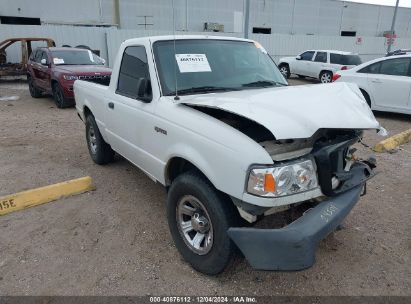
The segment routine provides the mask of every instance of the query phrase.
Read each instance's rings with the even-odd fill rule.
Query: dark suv
[[[75,105],[73,87],[74,81],[78,79],[87,80],[104,84],[109,84],[111,73],[111,69],[104,66],[105,62],[104,60],[90,51],[85,49],[71,48],[41,47],[32,52],[28,61],[27,77],[30,93],[32,97],[36,98],[40,97],[43,93],[52,94],[57,107],[62,108]]]

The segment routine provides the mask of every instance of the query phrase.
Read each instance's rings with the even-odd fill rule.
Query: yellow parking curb
[[[376,152],[380,152],[389,151],[394,149],[400,145],[404,144],[410,141],[411,141],[411,129],[409,129],[384,140],[374,146],[373,149]]]
[[[57,199],[86,192],[95,189],[92,183],[92,178],[88,176],[63,182],[29,190],[5,196],[0,197],[0,216],[12,212],[23,209],[57,200]]]

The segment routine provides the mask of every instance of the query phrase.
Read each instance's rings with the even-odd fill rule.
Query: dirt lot
[[[228,271],[217,277],[208,277],[195,272],[182,260],[173,244],[166,222],[165,209],[166,194],[161,185],[155,184],[140,171],[122,158],[107,166],[97,166],[90,159],[85,142],[83,125],[73,109],[60,110],[55,107],[50,97],[32,99],[24,82],[2,82],[0,86],[0,96],[17,95],[20,99],[13,101],[0,101],[0,196],[87,175],[92,176],[97,187],[96,191],[6,215],[0,217],[0,295],[240,295],[411,295],[411,226],[410,222],[411,210],[411,144],[404,145],[397,153],[378,154],[377,159],[381,173],[369,183],[368,192],[345,221],[345,229],[333,233],[322,242],[317,253],[317,263],[310,269],[300,272],[263,272],[254,270],[240,257]],[[411,116],[376,113],[377,119],[393,134],[411,128]],[[372,132],[367,132],[364,141],[371,145],[382,139]],[[359,145],[360,153],[365,154],[369,152]],[[308,82],[299,80],[291,80],[293,84]]]

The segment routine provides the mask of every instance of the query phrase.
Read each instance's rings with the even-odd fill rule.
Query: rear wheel
[[[329,71],[324,71],[322,72],[321,73],[319,78],[321,82],[322,83],[331,83],[332,81],[333,74]]]
[[[279,69],[281,73],[284,77],[284,78],[288,79],[290,76],[290,70],[288,64],[280,64]]]
[[[94,115],[89,114],[86,119],[86,137],[89,153],[91,157],[95,163],[101,165],[106,164],[113,161],[115,152],[112,149],[110,145],[105,142],[100,132],[93,116]]]
[[[167,206],[167,215],[170,231],[178,250],[185,260],[195,269],[200,272],[210,275],[214,275],[223,271],[230,262],[235,252],[235,245],[228,236],[227,231],[230,227],[239,225],[239,217],[237,211],[231,201],[215,189],[206,178],[199,173],[194,171],[185,173],[176,178],[173,182],[168,193]]]
[[[27,76],[27,77],[29,88],[30,95],[34,98],[38,98],[42,96],[42,92],[35,86],[33,78],[31,76]]]

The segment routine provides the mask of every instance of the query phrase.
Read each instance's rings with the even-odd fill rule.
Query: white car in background
[[[281,72],[285,78],[289,78],[292,73],[302,78],[307,77],[317,78],[323,83],[330,83],[335,72],[348,69],[361,64],[361,60],[358,55],[353,53],[333,50],[308,50],[295,57],[287,57],[281,58],[278,65]]]
[[[340,71],[333,76],[333,81],[342,82],[348,82],[357,84],[365,98],[371,109],[398,113],[411,114],[411,54],[407,55],[394,56],[379,58],[368,62],[346,71]]]

